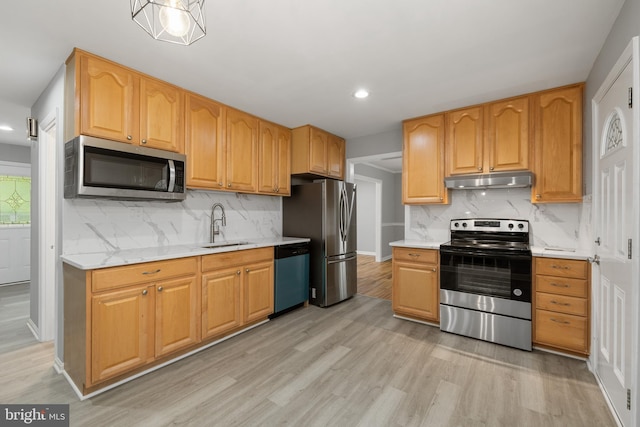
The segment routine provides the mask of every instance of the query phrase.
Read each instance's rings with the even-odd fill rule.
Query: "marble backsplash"
[[[208,242],[210,237],[210,214],[213,203],[219,202],[225,207],[226,219],[226,226],[220,228],[220,234],[215,240],[230,240],[281,237],[282,233],[281,197],[253,195],[233,193],[189,190],[186,199],[179,203],[172,203],[149,201],[122,201],[91,199],[64,200],[63,227],[63,254],[72,254],[111,251],[195,243]],[[216,219],[220,214],[220,209],[216,209]]]
[[[450,191],[450,205],[430,205],[408,206],[405,211],[405,240],[439,241],[444,242],[449,240],[449,220],[456,218],[503,218],[528,220],[530,224],[530,235],[532,246],[590,249],[592,244],[591,207],[592,206],[590,196],[585,197],[583,203],[534,204],[530,202],[530,188],[517,188],[513,189],[459,190]]]

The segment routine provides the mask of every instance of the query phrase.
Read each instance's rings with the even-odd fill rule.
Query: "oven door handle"
[[[452,249],[450,248],[444,249],[440,248],[440,255],[464,255],[476,257],[506,258],[517,260],[518,259],[531,259],[532,257],[530,253],[526,254],[521,254],[517,252],[488,251],[484,250]]]

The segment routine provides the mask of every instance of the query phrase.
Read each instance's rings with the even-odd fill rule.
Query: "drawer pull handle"
[[[158,269],[154,271],[149,271],[141,273],[144,275],[149,275],[158,273],[162,270],[160,269]]]
[[[568,325],[571,323],[568,321],[559,320],[554,318],[550,318],[550,320],[556,323],[558,323]]]
[[[411,257],[418,258],[416,257],[420,257],[420,254],[418,253],[409,253],[408,255]]]
[[[564,266],[552,265],[552,268],[557,269],[568,270],[571,268],[568,266]]]
[[[549,301],[553,304],[563,306],[569,306],[572,304],[568,303],[563,303],[553,300]]]
[[[567,284],[562,284],[554,283],[549,284],[552,286],[564,288],[568,288],[571,287]]]

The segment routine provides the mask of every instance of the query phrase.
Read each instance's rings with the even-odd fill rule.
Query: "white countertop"
[[[104,252],[75,254],[61,256],[62,261],[82,270],[88,270],[139,263],[163,260],[220,253],[265,247],[270,247],[296,243],[309,242],[310,238],[283,237],[281,238],[245,239],[237,241],[250,241],[248,244],[215,248],[203,248],[207,243],[198,243],[170,246],[133,249]]]
[[[586,260],[593,255],[590,251],[578,248],[557,248],[541,247],[531,246],[532,256],[541,257],[546,257],[572,259]],[[430,249],[438,249],[443,242],[412,240],[400,240],[389,243],[390,246],[395,247],[419,248]]]

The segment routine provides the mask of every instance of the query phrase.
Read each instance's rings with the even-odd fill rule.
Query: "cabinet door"
[[[198,299],[199,293],[195,276],[189,276],[181,278],[155,283],[156,297],[155,313],[156,317],[155,338],[155,356],[159,357],[196,343],[200,341],[200,332],[199,328],[200,316],[200,307]]]
[[[292,137],[290,128],[279,127],[277,135],[278,143],[278,165],[276,173],[277,173],[277,193],[283,196],[287,196],[291,194],[291,141]]]
[[[328,163],[327,167],[329,176],[334,178],[343,179],[344,177],[345,149],[345,141],[341,138],[337,137],[333,135],[329,135],[328,140],[328,149],[327,153]]]
[[[80,55],[79,59],[80,63],[80,133],[130,143],[139,141],[139,112],[138,105],[139,77],[134,73],[109,62],[98,59],[90,56]]]
[[[277,181],[278,177],[278,158],[279,154],[278,145],[278,131],[276,126],[270,123],[260,121],[259,127],[260,131],[258,155],[258,192],[265,193],[276,193],[278,185]]]
[[[225,141],[226,145],[225,149],[226,157],[226,181],[227,189],[255,192],[257,185],[257,172],[258,128],[258,121],[256,118],[238,110],[228,109],[226,117],[226,136]]]
[[[187,186],[200,188],[219,189],[224,186],[224,158],[223,133],[224,107],[220,104],[194,94],[188,93],[186,97],[186,119],[185,128],[186,142],[185,140],[187,163]]]
[[[534,140],[534,163],[535,183],[532,189],[532,202],[544,203],[549,202],[582,202],[582,85],[535,94],[534,99],[535,117]]]
[[[487,107],[488,121],[487,137],[485,141],[485,165],[483,169],[486,172],[493,172],[515,170],[529,170],[529,97],[522,97],[510,100],[492,103]]]
[[[392,292],[392,307],[394,312],[411,316],[421,319],[437,322],[439,319],[439,288],[438,273],[436,265],[428,265],[415,263],[401,262],[394,260],[392,268],[393,279]]]
[[[184,153],[184,129],[183,125],[184,109],[184,92],[176,87],[154,79],[141,78],[140,83],[140,144],[148,147],[177,152]]]
[[[274,303],[273,261],[253,264],[244,267],[244,314],[243,319],[244,323],[248,323],[257,320],[263,319],[273,313]]]
[[[445,122],[442,114],[406,121],[403,125],[403,161],[402,180],[403,204],[447,203],[447,192],[444,186],[444,140]]]
[[[327,175],[328,171],[328,161],[327,157],[328,143],[328,134],[318,129],[312,127],[310,131],[309,164],[309,172],[315,172],[320,174]]]
[[[484,135],[483,108],[479,106],[448,112],[447,115],[447,129],[446,144],[448,168],[448,175],[476,173],[483,173],[483,143]]]
[[[153,313],[154,299],[153,287],[142,285],[123,290],[96,295],[91,298],[91,380],[93,384],[115,376],[143,365],[153,359],[154,333],[154,317]]]
[[[241,267],[236,268],[226,269],[211,272],[202,276],[202,337],[207,338],[223,334],[228,331],[238,327],[242,325],[241,304]]]

